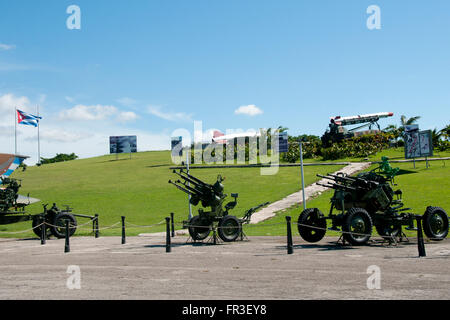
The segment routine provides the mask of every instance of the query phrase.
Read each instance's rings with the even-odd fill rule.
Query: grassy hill
[[[98,212],[100,219],[100,228],[111,225],[119,221],[121,216],[125,216],[128,222],[138,225],[150,225],[160,222],[173,211],[178,222],[188,217],[187,196],[167,182],[178,177],[169,169],[172,165],[169,151],[136,153],[130,160],[124,154],[123,159],[116,160],[114,155],[83,159],[44,165],[40,167],[30,167],[24,172],[19,170],[14,173],[14,178],[22,179],[21,194],[41,199],[41,203],[33,204],[26,209],[30,213],[41,213],[43,203],[62,205],[70,205],[77,213],[93,215]],[[247,209],[267,201],[273,202],[299,190],[301,185],[299,167],[293,168],[279,168],[278,174],[271,176],[261,176],[259,168],[196,169],[191,172],[199,178],[210,183],[214,183],[218,174],[226,178],[224,184],[226,193],[239,193],[238,205],[233,211],[234,215],[241,217]],[[307,185],[317,180],[316,173],[323,174],[341,169],[340,164],[331,166],[311,166],[305,168],[305,180]],[[0,231],[11,231],[30,229],[31,222],[25,222],[0,227]],[[153,232],[164,231],[164,226],[150,228],[129,228],[126,234],[135,235],[144,232]],[[91,226],[87,225],[78,230],[76,235],[87,235],[91,233]],[[120,229],[109,229],[102,231],[102,235],[120,235]],[[0,235],[17,237],[32,236],[31,232],[18,235]],[[78,224],[86,223],[87,219],[79,219]],[[194,215],[198,208],[193,208]]]

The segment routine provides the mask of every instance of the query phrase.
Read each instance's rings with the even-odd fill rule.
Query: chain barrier
[[[37,228],[38,228],[45,224],[46,223],[42,223],[32,228],[25,230],[12,232],[0,231],[0,234],[19,234],[28,232],[32,231]]]
[[[301,223],[297,222],[292,222],[292,224],[313,229],[324,231],[332,231],[343,234],[350,234],[358,236],[373,236],[372,234],[368,234],[355,232],[331,229],[332,228],[324,228]],[[86,231],[98,231],[110,229],[119,228],[118,225],[123,222],[119,221],[109,226],[94,229],[80,228],[93,222],[99,218],[95,217],[88,222],[77,226],[69,226],[69,229],[74,229]],[[0,231],[0,234],[17,234],[26,233],[32,231],[45,225],[49,227],[65,229],[65,226],[60,226],[52,224],[47,222],[44,222],[39,224],[32,228],[24,230],[7,232],[8,231]],[[268,227],[280,225],[285,225],[285,222],[278,222],[280,223],[262,224],[243,224],[239,226],[217,226],[216,229],[238,229],[244,226],[249,227]],[[134,228],[151,228],[156,226],[160,226],[166,223],[164,219],[163,221],[150,225],[139,225],[128,222],[124,222],[126,226]],[[173,222],[174,225],[181,226],[189,228],[200,228],[211,229],[211,225],[206,226],[204,225],[199,225],[185,224],[181,222]],[[381,237],[390,238],[394,238],[397,236],[390,236],[386,235]],[[427,237],[428,239],[433,240],[441,240],[441,238],[431,238]]]
[[[126,226],[135,227],[144,228],[148,228],[156,226],[162,225],[166,223],[165,220],[162,220],[161,222],[151,225],[137,225],[126,221],[125,224]]]

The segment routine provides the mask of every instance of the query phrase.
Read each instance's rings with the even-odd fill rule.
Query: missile
[[[229,134],[225,135],[219,131],[215,131],[214,133],[213,140],[215,142],[223,143],[227,141],[227,140],[231,140],[235,138],[250,137],[257,137],[261,136],[261,133],[259,132],[245,132],[241,133]]]
[[[394,113],[390,112],[381,112],[379,113],[369,114],[353,116],[343,117],[339,116],[333,117],[330,118],[330,122],[339,125],[349,125],[362,123],[369,122],[375,122],[377,121],[381,118],[385,118],[390,117],[394,115]]]

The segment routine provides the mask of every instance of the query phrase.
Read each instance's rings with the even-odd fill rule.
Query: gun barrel
[[[172,184],[180,190],[184,192],[189,195],[194,195],[194,194],[185,188],[181,186],[176,183],[175,183],[170,180],[169,179],[169,183]]]
[[[200,187],[209,186],[206,183],[202,182],[198,182],[195,180],[190,178],[193,176],[184,176],[188,174],[180,170],[180,173],[179,173],[175,171],[173,172],[175,173],[184,180],[191,183],[196,186],[202,186]],[[181,174],[184,173],[185,175]]]
[[[182,170],[180,170],[180,173],[176,173],[185,179],[188,180],[189,178],[189,181],[194,183],[198,185],[202,185],[206,186],[211,187],[210,185],[199,179]],[[182,175],[183,173],[184,175],[184,176]]]
[[[356,191],[357,189],[353,187],[348,186],[336,183],[332,184],[331,183],[327,184],[325,184],[317,183],[317,185],[323,186],[329,188],[331,188],[337,190],[347,190]]]
[[[345,181],[353,182],[357,179],[356,178],[345,176],[336,175],[332,174],[328,174],[328,176],[334,177],[335,179]]]

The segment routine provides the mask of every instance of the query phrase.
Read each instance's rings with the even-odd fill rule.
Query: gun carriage
[[[369,240],[374,226],[379,235],[386,239],[391,240],[396,237],[403,237],[402,227],[406,226],[406,230],[416,230],[414,226],[415,215],[410,212],[411,208],[405,208],[402,199],[402,191],[391,189],[395,186],[394,179],[400,169],[393,169],[390,165],[387,158],[383,157],[380,166],[369,172],[360,173],[354,178],[341,173],[337,174],[316,175],[330,181],[326,183],[318,183],[318,184],[335,190],[331,200],[331,208],[327,217],[317,208],[310,208],[303,211],[300,215],[298,221],[298,230],[303,239],[309,242],[319,242],[324,236],[327,229],[327,219],[332,221],[331,230],[342,231],[344,240],[354,245],[366,244]],[[437,241],[444,239],[447,235],[449,230],[449,219],[443,208],[428,206],[422,218],[424,233],[429,239]]]
[[[1,182],[0,195],[0,225],[4,225],[27,221],[32,221],[33,232],[40,237],[42,230],[41,224],[45,221],[46,235],[53,235],[58,238],[64,238],[66,233],[65,224],[68,219],[70,230],[70,237],[76,232],[77,223],[76,216],[92,219],[95,217],[86,215],[74,214],[68,205],[63,209],[59,209],[54,203],[50,209],[48,209],[48,204],[43,204],[43,213],[37,214],[27,214],[25,208],[31,204],[30,198],[21,196],[18,193],[21,186],[21,180],[9,178],[0,178]]]
[[[187,221],[183,221],[183,228],[188,228],[189,233],[193,240],[198,241],[206,239],[212,230],[217,228],[219,237],[226,242],[231,242],[236,240],[242,233],[242,225],[250,222],[251,215],[260,208],[270,203],[266,202],[247,210],[242,218],[237,218],[236,216],[230,215],[230,211],[236,207],[238,195],[237,193],[231,193],[231,197],[235,199],[223,205],[228,195],[224,193],[224,187],[222,183],[224,180],[220,174],[214,184],[209,184],[180,169],[178,173],[175,169],[173,172],[181,178],[175,181],[169,180],[169,183],[174,185],[180,190],[190,195],[190,203],[195,206],[200,205],[203,207],[198,209],[198,215],[193,217]],[[210,208],[206,211],[202,208]]]

